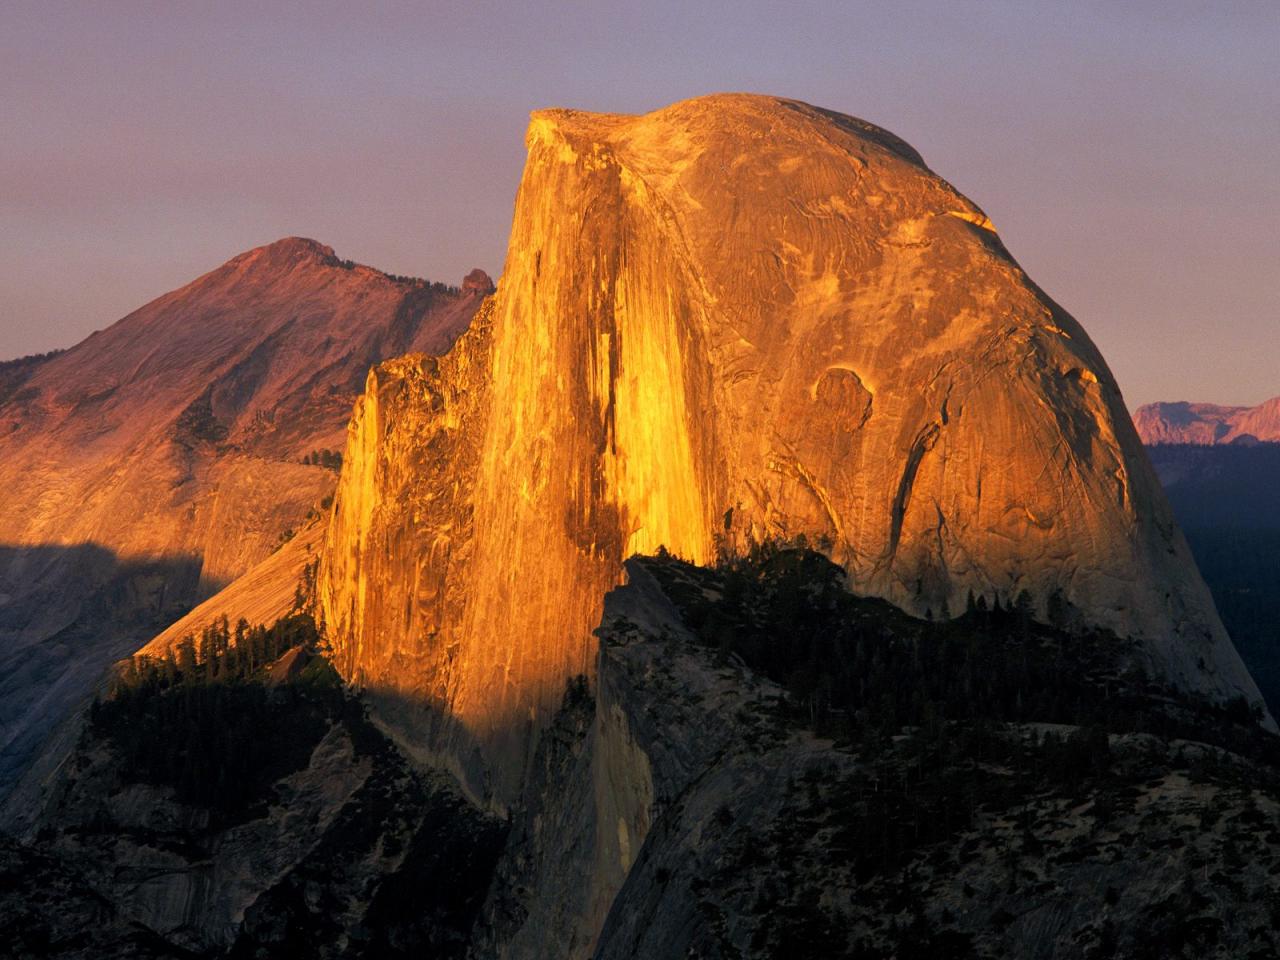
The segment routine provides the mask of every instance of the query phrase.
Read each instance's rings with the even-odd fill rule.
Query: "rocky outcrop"
[[[1158,402],[1139,407],[1132,418],[1144,443],[1151,445],[1166,444],[1208,445],[1263,442],[1280,442],[1280,396],[1253,407],[1227,406],[1204,403],[1176,402]]]
[[[14,856],[80,877],[76,896],[98,907],[88,918],[76,897],[67,903],[75,912],[61,921],[64,943],[95,942],[94,917],[101,917],[113,938],[172,947],[176,955],[195,957],[307,956],[341,958],[426,955],[462,959],[505,833],[505,825],[470,806],[447,776],[414,769],[365,718],[360,702],[346,699],[329,668],[299,646],[266,667],[258,680],[266,691],[252,718],[271,721],[254,732],[253,759],[239,766],[238,776],[259,786],[238,803],[221,802],[225,789],[201,791],[216,802],[204,803],[183,795],[181,770],[144,773],[126,759],[116,738],[131,735],[102,722],[109,705],[85,728],[76,747],[18,828],[21,838],[43,853],[13,845],[0,833],[0,877]],[[179,709],[173,722],[190,726],[162,734],[191,740],[186,765],[197,763],[211,733],[206,723]],[[38,903],[34,891],[0,889],[0,930],[15,926],[10,916]],[[214,700],[228,691],[207,688],[169,690],[160,697]],[[98,957],[133,956],[100,941]],[[251,719],[230,710],[221,722],[234,727]],[[49,946],[14,956],[64,956]],[[246,708],[254,697],[228,698]]]
[[[475,957],[866,956],[1074,957],[1111,949],[1116,956],[1178,955],[1184,949],[1242,954],[1276,948],[1265,899],[1275,895],[1280,836],[1259,845],[1257,827],[1280,810],[1280,789],[1270,737],[1254,732],[1253,747],[1272,759],[1208,745],[1214,723],[1161,715],[1175,700],[1135,682],[1125,644],[1100,644],[1089,654],[1053,650],[1067,636],[1043,626],[970,613],[956,626],[921,623],[862,599],[831,617],[884,652],[916,645],[981,642],[992,657],[978,673],[1002,673],[1006,655],[1021,665],[1006,676],[1027,700],[1019,721],[990,723],[990,694],[943,698],[921,713],[947,719],[876,732],[876,714],[903,709],[891,684],[850,696],[816,728],[796,691],[813,665],[803,662],[807,633],[788,636],[738,618],[742,610],[785,620],[828,609],[824,586],[798,581],[780,589],[758,570],[732,587],[720,575],[667,561],[629,560],[628,581],[605,600],[595,702],[584,705],[571,691],[541,748],[486,907]],[[1063,693],[1056,665],[1072,677],[1069,714],[1108,718],[1109,729],[1065,723],[1049,704],[1032,705],[1042,682]],[[732,651],[754,632],[768,639],[758,655],[791,676],[784,689]],[[908,685],[915,701],[940,695],[934,666],[926,664]],[[734,625],[731,640],[716,642],[716,623]],[[1047,655],[1040,681],[1028,663]]]
[[[0,795],[7,788],[45,732],[90,689],[108,663],[132,652],[169,622],[267,557],[333,490],[333,469],[350,409],[371,364],[409,350],[444,351],[467,323],[482,293],[402,278],[338,259],[329,247],[294,237],[248,252],[180,289],[167,294],[67,351],[0,370],[0,601]]]
[[[1241,703],[1223,712],[1143,674],[1140,646],[1099,630],[1079,636],[1032,621],[1025,606],[990,612],[977,605],[950,624],[914,619],[881,600],[849,595],[842,570],[811,551],[765,548],[713,570],[662,557],[629,559],[626,584],[605,597],[594,688],[574,677],[527,770],[523,793],[507,822],[475,809],[442,772],[413,765],[368,719],[315,649],[295,646],[236,683],[195,672],[157,689],[150,680],[103,704],[20,833],[36,847],[0,842],[0,873],[47,885],[68,907],[37,914],[45,889],[0,888],[0,930],[17,932],[43,956],[234,956],[565,958],[956,956],[1272,956],[1279,947],[1275,917],[1280,891],[1280,769],[1274,737],[1259,730]],[[234,796],[186,773],[199,762],[240,767]],[[153,737],[188,747],[179,764],[151,763]],[[254,749],[198,752],[226,726]]]
[[[464,292],[473,292],[485,296],[494,293],[496,288],[492,280],[485,271],[477,268],[468,273],[463,281],[462,288]]]
[[[534,113],[505,270],[487,320],[438,361],[406,358],[374,370],[353,421],[320,583],[321,607],[344,675],[423,709],[397,725],[425,751],[449,760],[476,794],[502,807],[512,802],[568,677],[594,669],[591,629],[626,556],[663,547],[697,562],[771,538],[806,535],[846,568],[856,588],[920,615],[954,616],[971,593],[1008,604],[1022,596],[1041,617],[1098,625],[1141,640],[1150,668],[1182,687],[1217,699],[1258,694],[1230,644],[1145,457],[1111,372],[1080,325],[1040,291],[1010,257],[984,213],[928,169],[915,151],[886,131],[850,117],[775,97],[724,95],[692,100],[637,118],[555,110]]]
[[[188,951],[165,941],[154,932],[123,914],[116,906],[91,888],[83,874],[48,853],[0,834],[0,941],[5,944],[6,955],[16,958],[37,957],[65,960],[178,960],[192,957]]]
[[[452,637],[470,599],[474,493],[489,406],[489,363],[493,305],[490,299],[479,309],[471,326],[447,355],[437,358],[411,354],[373,368],[351,419],[344,464],[317,579],[319,613],[341,674],[364,687],[371,699],[397,714],[394,723],[405,749],[429,762],[441,761],[458,772],[470,767],[459,779],[487,793],[486,767],[475,754],[469,730],[451,720],[450,705],[457,689],[459,644]]]
[[[854,956],[866,953],[992,956],[1077,956],[1113,943],[1119,956],[1138,956],[1144,948],[1174,953],[1186,943],[1223,944],[1228,952],[1275,948],[1260,911],[1247,921],[1236,911],[1222,871],[1231,861],[1241,865],[1240,885],[1275,888],[1261,861],[1275,863],[1280,847],[1254,848],[1251,828],[1279,810],[1274,781],[1235,788],[1233,776],[1254,777],[1253,762],[1205,747],[1134,734],[1102,739],[1106,774],[1090,777],[1084,789],[1059,780],[1044,740],[1044,725],[1012,726],[1003,734],[1028,745],[1029,754],[982,772],[979,805],[970,821],[963,812],[965,790],[946,774],[931,828],[910,820],[930,807],[930,776],[912,784],[914,762],[949,764],[949,748],[920,750],[917,731],[880,756],[864,746],[855,753],[802,733],[778,732],[769,687],[727,679],[749,673],[731,663],[719,668],[679,654],[679,620],[659,636],[636,625],[620,610],[607,620],[601,659],[602,711],[607,675],[615,713],[634,719],[627,748],[652,784],[629,792],[645,827],[591,956],[602,958],[699,955],[766,955],[792,950],[811,956]],[[721,686],[718,699],[698,684],[682,708],[672,706],[686,676],[700,673]],[[1202,863],[1208,882],[1183,886],[1189,863]],[[1029,775],[1027,760],[1039,753],[1042,773]],[[668,692],[655,697],[648,688],[665,677]],[[699,756],[672,747],[708,743]],[[1058,727],[1049,734],[1079,738],[1079,730]],[[1249,866],[1239,859],[1242,844],[1250,845]]]
[[[719,670],[698,654],[680,616],[641,562],[628,563],[629,583],[606,598],[594,699],[572,683],[549,734],[541,741],[480,925],[475,957],[591,957],[607,918],[625,910],[616,899],[634,865],[642,861],[650,830],[666,811],[683,811],[691,784],[703,781],[722,759],[735,754],[758,762],[758,752],[745,746],[756,739],[759,718],[744,711],[768,711],[783,693],[776,686],[741,669],[741,663]],[[720,771],[710,778],[716,791],[724,786]],[[692,812],[694,818],[711,815],[715,807]],[[696,833],[704,824],[691,822],[688,827]]]

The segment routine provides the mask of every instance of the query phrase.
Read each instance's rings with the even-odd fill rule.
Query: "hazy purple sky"
[[[0,358],[68,345],[243,250],[291,234],[315,237],[345,256],[391,271],[455,282],[472,266],[501,271],[528,111],[549,105],[636,113],[708,91],[745,90],[791,96],[877,122],[913,143],[930,165],[988,211],[1010,249],[1037,282],[1085,325],[1107,355],[1131,406],[1158,398],[1252,403],[1280,393],[1280,1],[1219,2],[807,2],[384,3],[33,3],[0,1]]]

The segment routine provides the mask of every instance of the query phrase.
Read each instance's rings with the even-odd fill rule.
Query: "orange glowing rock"
[[[515,798],[532,746],[573,674],[592,672],[601,599],[629,554],[665,548],[698,562],[764,538],[805,535],[847,568],[854,590],[881,596],[920,616],[960,614],[970,592],[1010,604],[1023,593],[1041,615],[1138,636],[1160,676],[1213,697],[1259,696],[1226,635],[1146,460],[1110,371],[1082,328],[1024,275],[979,209],[930,171],[908,145],[872,124],[789,100],[721,94],[633,118],[554,109],[534,114],[504,274],[496,294],[447,357],[398,359],[374,370],[354,416],[321,578],[321,607],[343,672],[371,691],[408,744],[454,764],[474,792],[501,806]]]

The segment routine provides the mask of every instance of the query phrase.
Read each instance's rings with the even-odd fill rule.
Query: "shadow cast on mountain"
[[[1280,708],[1280,560],[1280,443],[1232,444],[1218,445],[1156,444],[1146,449],[1230,636],[1274,715]]]
[[[1206,445],[1162,444],[1145,448],[1182,528],[1208,528],[1280,531],[1280,443],[1259,443],[1254,445],[1238,444]]]
[[[10,794],[51,732],[93,695],[110,664],[133,653],[162,628],[188,611],[208,584],[201,585],[201,559],[193,554],[124,559],[105,547],[91,543],[68,545],[0,545],[0,799]]]
[[[420,768],[433,768],[446,772],[472,802],[481,809],[496,810],[493,787],[484,751],[494,745],[479,736],[451,712],[447,704],[434,697],[421,696],[385,685],[357,685],[357,689],[368,707],[370,720],[407,756]],[[527,734],[529,723],[527,716],[522,723],[512,719],[511,724]]]

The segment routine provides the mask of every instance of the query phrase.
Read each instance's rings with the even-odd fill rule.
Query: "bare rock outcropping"
[[[915,150],[884,130],[854,118],[772,96],[720,95],[683,102],[642,117],[550,110],[533,114],[505,272],[482,318],[443,359],[408,357],[375,368],[355,412],[320,580],[320,603],[341,670],[370,690],[427,708],[398,726],[428,752],[451,760],[474,792],[501,806],[515,798],[535,741],[572,675],[591,672],[602,595],[619,579],[624,557],[664,547],[697,563],[760,540],[804,534],[847,569],[854,590],[886,598],[913,614],[946,617],[963,611],[970,593],[1011,603],[1021,596],[1045,620],[1093,624],[1139,639],[1157,676],[1217,700],[1259,697],[1223,628],[1144,454],[1112,374],[1083,329],[1021,272],[981,210],[929,170]]]
[[[1134,412],[1134,423],[1145,444],[1182,444],[1205,445],[1258,442],[1280,442],[1280,396],[1253,407],[1227,406],[1204,403],[1176,402],[1160,402],[1144,405]]]
[[[1054,774],[1053,737],[1079,742],[1088,732],[1071,724],[997,723],[1016,760],[978,763],[952,746],[924,748],[919,727],[880,746],[852,746],[800,724],[781,722],[791,695],[737,657],[727,658],[689,623],[691,607],[723,605],[729,595],[719,577],[672,562],[638,557],[627,562],[628,584],[605,597],[594,706],[570,696],[535,761],[527,795],[493,886],[475,957],[567,957],[802,956],[1077,957],[1112,950],[1116,956],[1174,955],[1202,929],[1195,951],[1241,956],[1274,952],[1277,938],[1263,890],[1280,890],[1271,866],[1280,856],[1276,833],[1263,842],[1257,825],[1280,810],[1273,774],[1265,763],[1203,743],[1132,733],[1108,736],[1097,730],[1087,756],[1105,769],[1082,784]],[[880,614],[871,619],[903,643],[919,627],[943,643],[944,628]],[[939,773],[931,786],[903,773],[924,755]],[[1112,699],[1073,669],[1083,699]],[[1185,881],[1194,864],[1206,864],[1196,878],[1210,877],[1200,889]],[[1040,644],[1024,636],[1017,642],[1035,658]],[[963,741],[959,719],[944,739]],[[1260,891],[1223,904],[1238,890]]]

